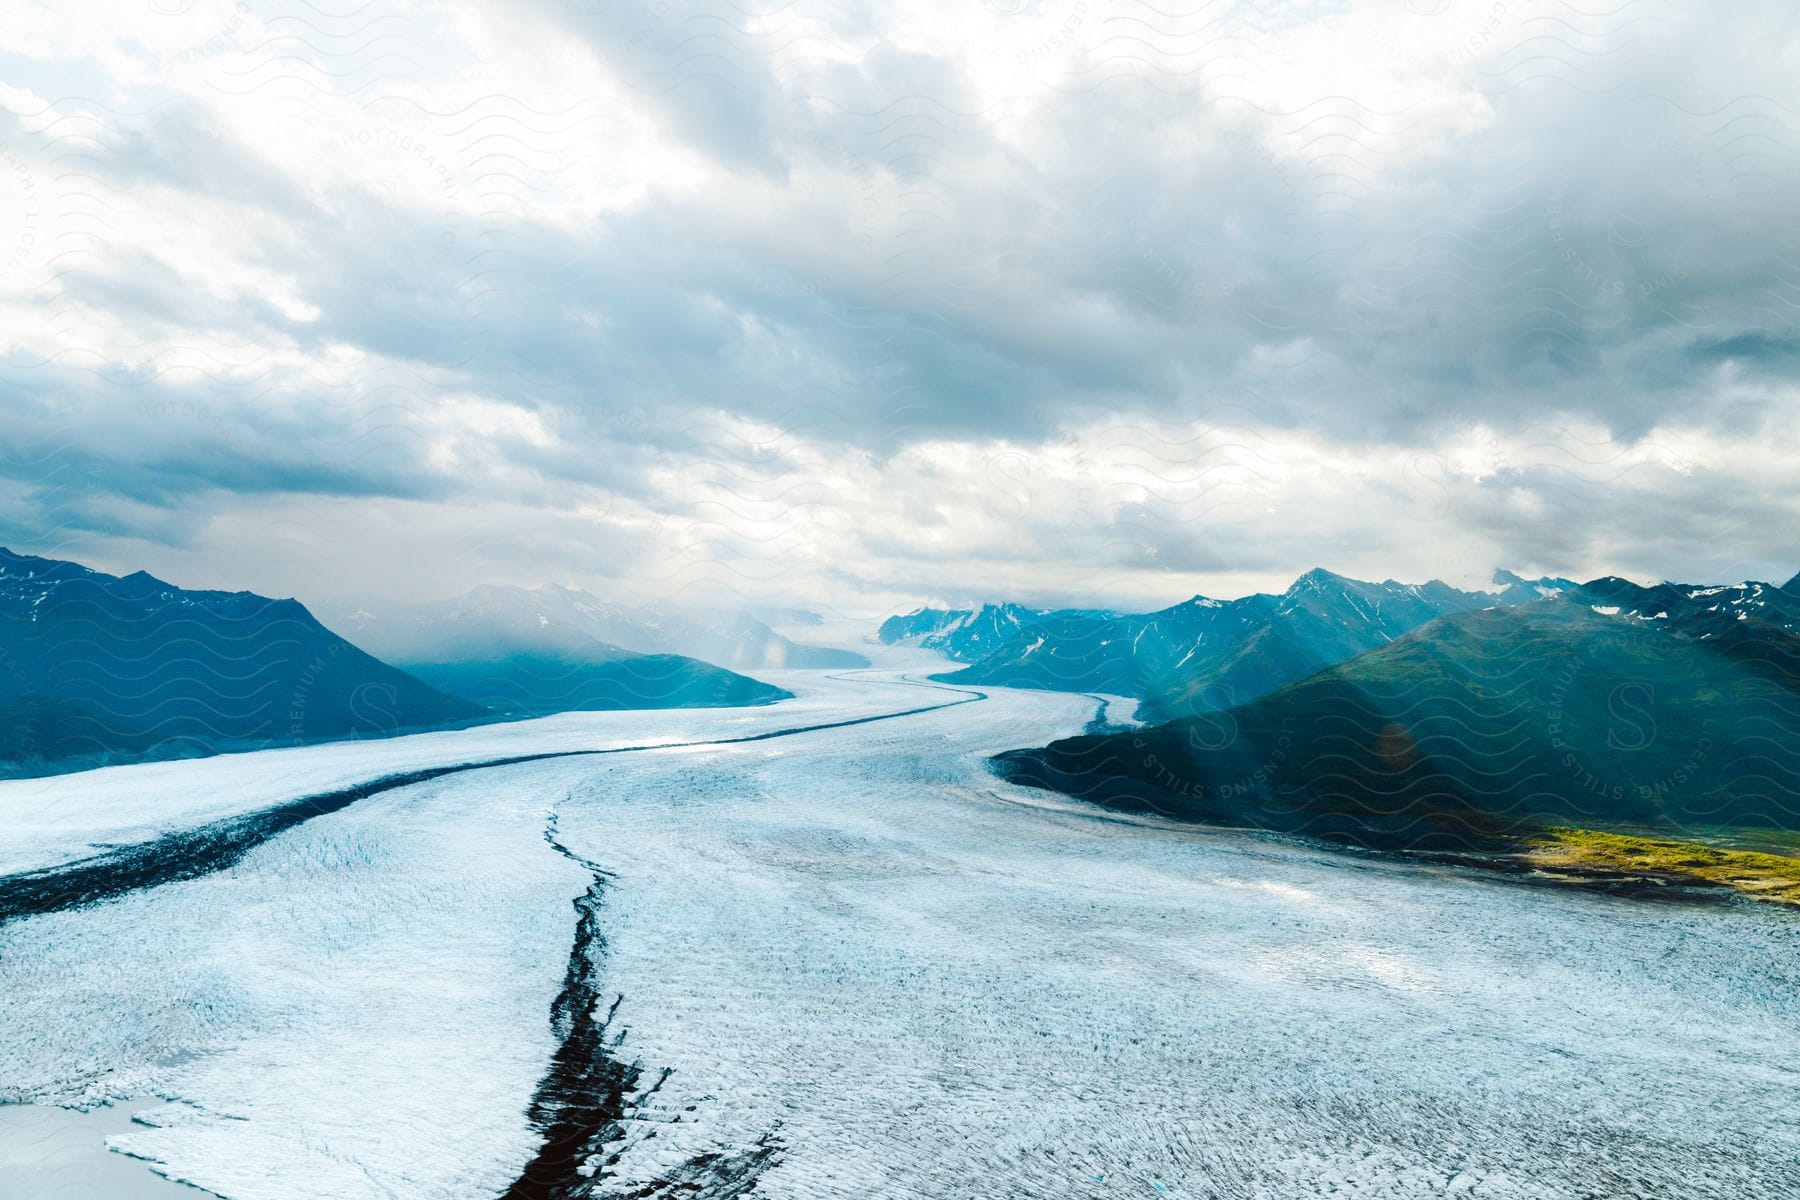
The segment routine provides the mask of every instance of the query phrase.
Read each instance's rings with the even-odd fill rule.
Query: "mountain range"
[[[119,578],[68,562],[0,551],[0,771],[29,774],[55,763],[92,764],[123,756],[179,756],[231,747],[393,734],[402,730],[471,722],[489,716],[484,708],[443,692],[370,656],[322,626],[298,601],[238,592],[187,590],[139,572]]]
[[[1029,610],[1017,605],[989,605],[973,610],[925,610],[886,621],[878,633],[883,641],[913,641],[969,665],[932,677],[946,682],[1116,694],[1138,698],[1140,716],[1152,722],[1234,707],[1363,653],[1375,650],[1438,617],[1563,597],[1648,620],[1663,619],[1670,610],[1755,615],[1792,630],[1800,620],[1800,592],[1755,582],[1714,589],[1664,583],[1649,587],[1610,577],[1583,584],[1560,578],[1525,579],[1508,571],[1496,571],[1489,590],[1462,590],[1438,581],[1416,584],[1362,582],[1317,569],[1305,573],[1280,595],[1261,593],[1225,601],[1199,597],[1147,614],[1122,615],[1085,610]]]
[[[971,610],[920,608],[910,613],[888,617],[878,629],[877,638],[886,645],[909,644],[932,650],[958,662],[974,663],[994,654],[1042,626],[1063,623],[1103,622],[1117,616],[1104,610],[1036,610],[1012,603],[988,603]]]
[[[1356,580],[1313,569],[1284,591],[1223,601],[1200,597],[1145,615],[1000,603],[965,609],[923,609],[883,622],[879,640],[934,648],[961,666],[933,677],[954,683],[1031,687],[1137,696],[1145,727],[1005,754],[998,763],[1011,778],[1129,807],[1382,844],[1478,845],[1551,820],[1664,828],[1794,826],[1800,803],[1800,579],[1711,586],[1495,575],[1488,589]],[[701,648],[737,666],[841,668],[867,665],[859,653],[793,642],[759,617],[803,630],[823,623],[801,609],[715,616],[615,605],[571,588],[482,587],[439,604],[346,612],[323,625],[297,600],[181,588],[140,572],[118,578],[69,562],[0,551],[0,774],[44,773],[115,761],[399,732],[574,709],[765,704],[791,693],[689,653]]]

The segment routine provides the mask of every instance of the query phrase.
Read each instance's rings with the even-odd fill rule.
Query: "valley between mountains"
[[[20,755],[0,794],[0,1106],[0,1115],[119,1104],[132,1123],[65,1137],[34,1160],[0,1119],[0,1163],[32,1161],[27,1196],[93,1181],[127,1155],[145,1187],[187,1185],[235,1200],[359,1198],[1178,1196],[1787,1198],[1800,1189],[1791,1046],[1800,1043],[1800,878],[1792,833],[1800,771],[1800,588],[1497,578],[1488,592],[1304,574],[1288,591],[1138,615],[997,605],[897,615],[855,651],[793,639],[752,617],[676,627],[556,589],[492,589],[425,612],[331,618],[403,664],[383,662],[288,602],[13,556],[0,559],[0,626],[8,634]],[[709,643],[730,668],[678,655],[661,637]]]
[[[578,714],[466,731],[157,763],[0,785],[0,811],[40,830],[11,855],[15,873],[184,826],[249,813],[344,781],[540,748],[646,747],[461,770],[377,793],[283,829],[223,869],[0,924],[0,983],[14,1003],[0,1045],[0,1085],[7,1100],[80,1104],[133,1095],[138,1124],[109,1143],[161,1173],[232,1198],[497,1196],[943,1196],[1544,1195],[1790,1196],[1800,1142],[1785,1102],[1800,1078],[1768,1049],[1800,1034],[1794,921],[1770,905],[1654,906],[1590,893],[1516,887],[1481,875],[1106,810],[995,779],[986,760],[1006,750],[1080,732],[1099,706],[1078,694],[1000,689],[950,695],[892,669],[776,676],[797,699],[757,709]]]

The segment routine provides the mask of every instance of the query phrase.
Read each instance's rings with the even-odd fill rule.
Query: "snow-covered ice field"
[[[544,1139],[529,1114],[572,1023],[551,1013],[580,960],[593,966],[607,1056],[642,1068],[589,1176],[568,1173],[512,1195],[843,1197],[1792,1197],[1800,1193],[1800,919],[1767,906],[1674,907],[1542,889],[1259,837],[1123,817],[999,783],[982,767],[985,756],[1080,730],[1097,706],[1081,696],[988,689],[986,699],[913,716],[753,741],[558,759],[464,772],[381,793],[278,834],[225,871],[0,926],[0,1099],[60,1105],[159,1095],[110,1146],[227,1197],[501,1197],[530,1169]],[[351,743],[0,785],[0,855],[15,872],[403,769],[536,752],[738,737],[957,700],[879,671],[781,678],[800,698],[768,709],[572,716],[377,743]],[[735,1176],[694,1164],[754,1162]]]

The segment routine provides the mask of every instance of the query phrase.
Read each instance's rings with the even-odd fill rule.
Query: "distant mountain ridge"
[[[522,647],[510,652],[492,652],[478,659],[404,664],[408,671],[439,689],[509,716],[532,716],[559,712],[708,707],[743,707],[792,698],[793,692],[681,655],[638,655],[596,660],[566,651],[544,652]]]
[[[990,603],[966,610],[921,608],[910,613],[888,617],[878,629],[878,639],[885,644],[913,643],[959,662],[976,662],[1038,627],[1062,622],[1111,619],[1117,614],[1101,610],[1036,610],[1012,603]]]
[[[1800,590],[1754,581],[1712,586],[1666,583],[1643,585],[1614,576],[1605,576],[1580,585],[1569,594],[1594,607],[1618,609],[1621,614],[1643,620],[1700,620],[1710,613],[1732,619],[1759,619],[1793,632],[1800,631]]]
[[[488,716],[482,707],[448,695],[370,656],[322,626],[300,602],[248,593],[182,589],[140,571],[118,578],[71,562],[0,551],[0,770],[15,774],[126,757],[169,757],[241,747],[372,736],[474,721]]]
[[[349,636],[442,690],[508,715],[531,715],[561,711],[756,705],[792,697],[791,692],[690,656],[667,653],[641,653],[595,637],[595,631],[648,637],[631,617],[585,593],[554,587],[531,590],[507,586],[481,586],[449,602],[406,607],[381,618],[360,610],[337,622]]]
[[[852,669],[869,666],[868,658],[852,651],[796,643],[748,614],[736,613],[707,617],[683,613],[670,606],[633,606],[610,603],[581,590],[550,584],[530,589],[508,585],[483,585],[450,600],[388,608],[375,614],[360,609],[332,614],[327,620],[344,635],[395,661],[439,661],[456,653],[439,628],[444,621],[459,621],[465,630],[483,623],[516,631],[532,623],[585,639],[580,645],[599,643],[623,654],[680,655],[738,671],[808,668]]]
[[[1506,570],[1495,571],[1491,590],[1466,591],[1436,580],[1421,584],[1369,583],[1314,568],[1279,595],[1260,593],[1225,602],[1198,596],[1155,613],[1123,615],[1085,611],[1039,612],[1005,604],[958,612],[925,610],[883,623],[883,641],[903,632],[970,665],[932,677],[947,682],[1118,694],[1140,699],[1140,715],[1153,722],[1232,707],[1386,644],[1441,616],[1563,596],[1657,621],[1675,611],[1691,622],[1706,612],[1759,617],[1791,630],[1800,628],[1800,596],[1765,584],[1749,583],[1714,589],[1664,583],[1648,587],[1609,577],[1583,584],[1554,576],[1528,580]],[[1011,638],[954,642],[960,628],[1002,629],[1001,620],[979,620],[976,614],[991,612],[1014,618]]]
[[[1304,573],[1281,595],[1260,593],[1225,602],[1201,596],[1153,613],[1123,615],[1101,612],[1044,615],[999,645],[968,659],[970,666],[934,677],[945,681],[1126,695],[1140,699],[1142,716],[1154,720],[1230,706],[1387,642],[1444,613],[1540,598],[1574,585],[1560,579],[1529,580],[1497,572],[1495,592],[1465,592],[1435,580],[1424,584],[1366,583],[1317,569]]]

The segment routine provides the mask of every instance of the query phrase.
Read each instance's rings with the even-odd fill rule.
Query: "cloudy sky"
[[[1800,229],[1800,17],[1791,0],[1232,2],[732,0],[517,0],[507,3],[0,2],[0,544],[114,568],[325,603],[443,596],[482,582],[563,582],[626,598],[735,596],[856,611],[993,596],[1142,607],[1279,586],[1314,564],[1367,578],[1479,580],[1491,569],[1704,580],[1787,577],[1800,567]]]

